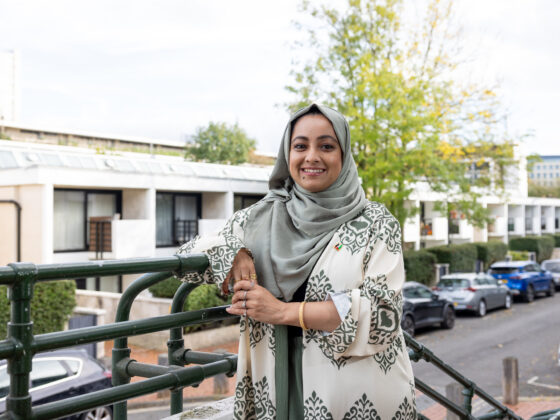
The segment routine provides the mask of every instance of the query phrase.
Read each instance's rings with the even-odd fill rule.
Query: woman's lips
[[[304,175],[311,176],[319,176],[325,173],[325,169],[317,168],[302,168],[301,171]]]

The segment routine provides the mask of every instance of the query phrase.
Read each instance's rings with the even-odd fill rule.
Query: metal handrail
[[[196,285],[183,282],[173,298],[170,314],[130,322],[129,315],[134,300],[143,290],[173,275],[182,276],[189,272],[203,272],[209,264],[205,255],[189,255],[177,255],[170,257],[101,261],[78,263],[37,265],[26,263],[16,263],[0,268],[0,285],[8,285],[11,313],[7,339],[0,341],[0,359],[8,359],[8,371],[10,375],[10,392],[6,400],[6,413],[0,415],[0,419],[48,419],[75,414],[100,406],[114,404],[114,419],[126,420],[127,399],[171,388],[170,414],[176,414],[182,411],[183,398],[182,391],[184,387],[198,384],[206,378],[219,374],[234,375],[237,365],[237,355],[228,353],[220,354],[197,352],[184,348],[183,326],[228,319],[234,317],[225,311],[225,306],[182,313],[185,300]],[[30,315],[30,304],[34,286],[38,282],[60,279],[144,273],[149,270],[130,285],[122,295],[118,305],[115,323],[33,336]],[[115,339],[112,355],[113,388],[32,407],[29,392],[29,379],[32,357],[36,352],[107,340]],[[415,386],[426,395],[463,419],[522,419],[409,335],[404,333],[410,359],[415,362],[422,359],[432,364],[463,386],[464,401],[462,405],[455,403],[416,377]],[[168,343],[169,367],[139,363],[130,357],[128,337],[167,329],[171,331]],[[472,400],[475,394],[488,403],[494,410],[477,418],[472,415]],[[132,376],[147,378],[130,384]],[[418,419],[426,419],[424,415],[418,414]],[[192,363],[197,365],[184,367]]]

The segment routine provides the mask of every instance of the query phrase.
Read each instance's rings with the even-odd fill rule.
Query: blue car
[[[542,269],[536,262],[530,261],[501,261],[491,265],[489,272],[495,278],[501,280],[510,289],[512,294],[520,297],[527,302],[532,302],[538,293],[544,293],[548,296],[553,296],[555,292],[555,285],[553,277],[551,273]]]

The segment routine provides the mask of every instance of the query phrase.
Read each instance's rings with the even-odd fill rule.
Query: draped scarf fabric
[[[245,243],[253,254],[259,284],[268,289],[274,296],[290,302],[294,293],[307,279],[320,256],[338,228],[344,223],[355,218],[363,209],[367,203],[358,175],[356,166],[351,153],[349,125],[339,112],[327,107],[315,104],[311,104],[292,115],[285,129],[277,160],[269,181],[270,192],[251,211],[245,230]],[[310,111],[315,106],[331,123],[341,147],[343,163],[341,171],[335,182],[326,190],[314,193],[307,191],[295,183],[290,176],[288,163],[290,148],[292,122]]]

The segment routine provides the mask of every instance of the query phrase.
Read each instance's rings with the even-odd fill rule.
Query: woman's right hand
[[[241,280],[251,280],[255,281],[256,277],[256,272],[253,260],[246,248],[240,249],[233,262],[232,267],[225,280],[222,285],[222,291],[225,295],[229,295],[229,283]]]

